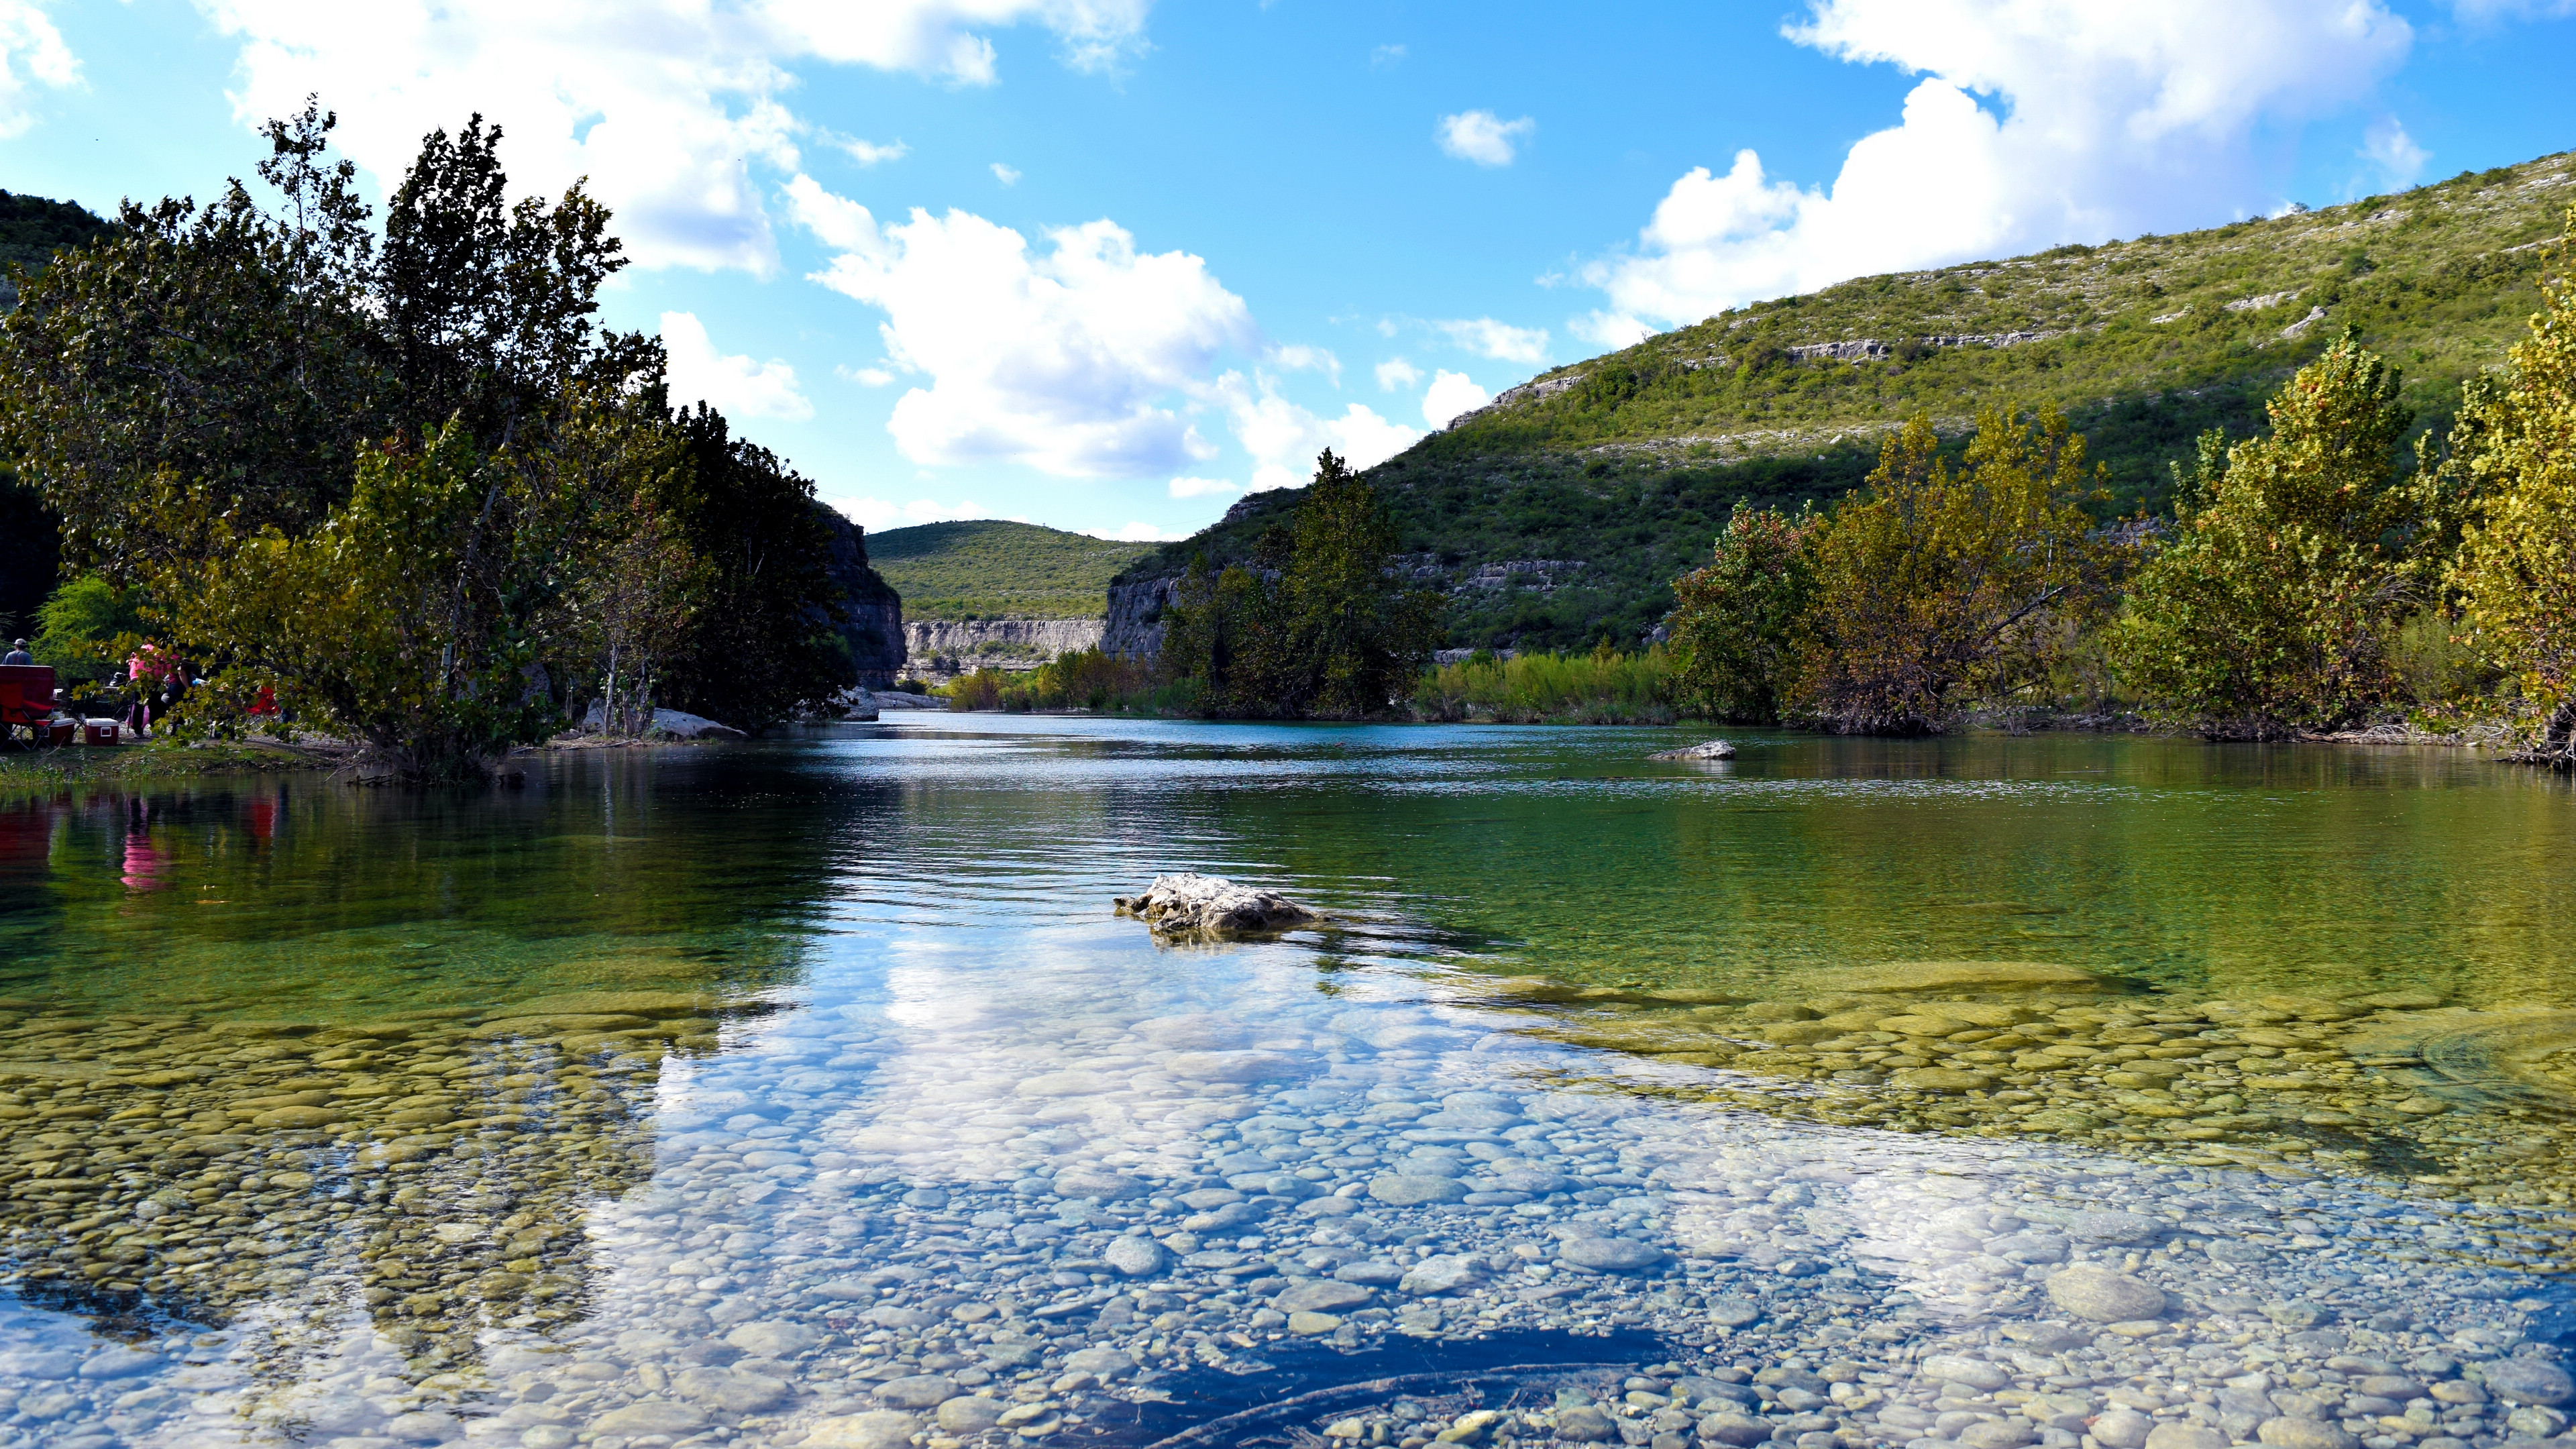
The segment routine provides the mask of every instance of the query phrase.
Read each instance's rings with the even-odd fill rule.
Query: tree
[[[2117,537],[2099,527],[2084,506],[2103,497],[2100,470],[2087,464],[2083,440],[2054,409],[2043,408],[2028,425],[2002,411],[1982,411],[1958,470],[1943,459],[1929,419],[1918,415],[1887,440],[1865,491],[1848,497],[1814,545],[1814,598],[1794,629],[1799,662],[1787,712],[1838,732],[1915,735],[1944,729],[1962,695],[2001,698],[2041,680],[2074,631],[2100,613],[2127,551]]]
[[[1406,587],[1393,566],[1397,531],[1374,490],[1328,449],[1289,529],[1273,525],[1255,542],[1252,560],[1214,575],[1201,557],[1181,583],[1166,632],[1166,667],[1172,678],[1200,680],[1199,707],[1210,713],[1278,717],[1360,718],[1383,713],[1426,663],[1437,626],[1437,596]]]
[[[1676,688],[1684,707],[1726,722],[1776,724],[1795,676],[1794,632],[1814,597],[1815,548],[1823,530],[1823,519],[1809,511],[1792,518],[1771,510],[1738,505],[1716,541],[1712,563],[1673,582],[1678,605],[1671,617],[1672,641],[1681,658]]]
[[[2503,375],[2470,380],[2451,436],[2445,481],[2476,500],[2449,583],[2459,591],[2472,641],[2516,682],[2537,726],[2537,757],[2562,769],[2576,768],[2576,277],[2561,275],[2544,286],[2544,308],[2530,319],[2529,334],[2512,348]],[[2576,237],[2576,206],[2567,213],[2568,234]]]
[[[2289,381],[2268,404],[2273,433],[2230,445],[2216,432],[2202,438],[2196,471],[2176,474],[2179,517],[2173,534],[2141,570],[2112,642],[2120,677],[2166,716],[2215,738],[2277,738],[2350,724],[2401,695],[2388,647],[2407,617],[2423,605],[2446,539],[2444,495],[2407,465],[2400,446],[2411,422],[2397,371],[2348,332]]]

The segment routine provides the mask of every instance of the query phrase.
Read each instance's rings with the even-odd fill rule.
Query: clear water
[[[1754,736],[1728,765],[1652,763],[1669,731],[1225,726],[934,716],[743,748],[548,756],[516,791],[430,799],[276,779],[0,804],[0,1135],[8,1149],[0,1426],[37,1443],[859,1444],[893,1429],[972,1439],[976,1416],[890,1400],[895,1380],[1029,1410],[990,1435],[1142,1443],[1214,1413],[1400,1363],[1467,1370],[1502,1359],[1803,1362],[2039,1343],[2058,1391],[2179,1375],[2211,1345],[2283,1375],[2336,1354],[2487,1356],[2552,1335],[2567,1229],[2561,1122],[2576,806],[2562,784],[2455,751],[2246,748],[2075,736],[1888,743]],[[1261,881],[1324,910],[1321,927],[1262,942],[1159,943],[1108,899],[1181,868]],[[2047,1276],[2087,1259],[2165,1290],[2162,1318],[2105,1330],[2051,1295]],[[2027,1019],[1930,1050],[1864,1019],[1977,1008]],[[2194,1079],[2122,1076],[2115,1035],[2191,1049]],[[2074,1215],[2110,1206],[2158,1220],[2143,1237],[2091,1236]],[[1190,1191],[1251,1199],[1239,1220],[1191,1230]],[[1372,1182],[1453,1181],[1466,1202],[1396,1203]],[[1291,1296],[1346,1270],[1320,1321],[1278,1322]],[[1644,1267],[1588,1270],[1575,1242],[1632,1244]],[[1393,1276],[1464,1256],[1467,1281],[1437,1293]],[[1864,1413],[1841,1422],[1867,1441],[1942,1434]],[[1163,1243],[1154,1268],[1130,1274],[1108,1252],[1122,1237]],[[1765,1040],[1837,1012],[1859,1023],[1837,1040]],[[2501,1402],[2462,1441],[2506,1437]]]

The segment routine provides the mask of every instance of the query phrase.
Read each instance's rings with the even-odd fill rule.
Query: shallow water
[[[936,1440],[1146,1443],[1253,1405],[1389,1374],[1416,1377],[1219,1433],[1418,1439],[1481,1401],[1516,1413],[1477,1430],[1487,1442],[1556,1433],[1584,1381],[1639,1442],[2123,1444],[2130,1409],[2176,1431],[2323,1449],[2555,1435],[2552,1366],[2568,1237],[2564,1102],[2576,1073],[2568,791],[2469,754],[1999,736],[1900,744],[1756,736],[1725,766],[1649,762],[1669,732],[1218,726],[934,716],[744,748],[548,756],[520,790],[427,799],[276,779],[0,805],[0,1176],[9,1298],[0,1315],[0,1426],[41,1444],[864,1445]],[[1252,878],[1323,908],[1324,924],[1267,942],[1158,942],[1108,900],[1176,868]],[[1552,1380],[1525,1363],[1620,1365]]]

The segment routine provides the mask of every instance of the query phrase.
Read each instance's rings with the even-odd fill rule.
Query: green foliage
[[[1396,536],[1393,522],[1371,487],[1326,450],[1296,512],[1293,527],[1273,529],[1256,545],[1252,568],[1232,567],[1212,579],[1204,562],[1194,564],[1167,619],[1167,678],[1202,680],[1201,704],[1212,713],[1264,717],[1364,718],[1386,712],[1427,660],[1436,630],[1437,597],[1406,587],[1393,568]]]
[[[809,481],[768,450],[731,436],[725,419],[703,404],[675,415],[669,428],[684,460],[649,500],[671,538],[685,549],[701,573],[684,614],[670,621],[659,703],[756,726],[816,710],[851,683],[856,674],[847,644],[833,626],[842,609],[841,588],[829,572],[831,540]]]
[[[1186,713],[1189,691],[1157,686],[1152,667],[1094,649],[1065,652],[1033,671],[1004,671],[986,667],[943,688],[954,711],[1003,710],[1014,712],[1085,710],[1094,712],[1131,711],[1154,713]]]
[[[1726,721],[1766,724],[1779,722],[1782,701],[1794,686],[1797,663],[1793,632],[1814,599],[1816,547],[1824,521],[1810,510],[1791,518],[1771,509],[1738,508],[1716,541],[1713,562],[1674,581],[1677,606],[1670,620],[1674,650],[1682,660],[1674,693],[1695,713]]]
[[[2164,507],[2170,465],[2214,427],[2242,438],[2262,427],[2264,399],[2349,322],[2409,374],[2404,400],[2434,427],[2456,406],[2460,381],[2498,363],[2538,301],[2544,241],[2559,231],[2553,184],[2576,173],[2576,157],[2561,155],[2408,193],[2389,201],[1911,274],[1856,279],[1811,295],[1756,304],[1545,375],[1521,390],[1370,471],[1410,562],[1448,574],[1452,643],[1544,650],[1640,639],[1670,606],[1669,581],[1706,561],[1706,546],[1738,504],[1788,509],[1841,496],[1868,473],[1878,437],[1926,411],[1953,452],[1977,410],[2057,405],[2109,474],[2100,520]],[[1248,559],[1257,536],[1296,507],[1294,492],[1255,495],[1227,522],[1138,562],[1126,578],[1174,579],[1203,551],[1216,569]],[[1485,567],[1535,559],[1575,562],[1539,583],[1478,584]],[[1789,348],[1867,340],[1886,350],[1859,362],[1798,358]],[[2227,305],[2287,292],[2300,295],[2260,308]],[[2285,336],[2316,305],[2328,319]],[[2006,346],[1960,339],[2022,337]],[[2368,270],[2346,268],[2356,248]]]
[[[2397,370],[2347,332],[2285,386],[2269,405],[2273,433],[2226,447],[2215,434],[2203,441],[2197,471],[2180,491],[2187,513],[2138,576],[2113,643],[2124,681],[2165,717],[2217,737],[2273,738],[2348,725],[2405,696],[2389,648],[2410,615],[2422,606],[2448,536],[2443,494],[2417,480],[2400,447],[2411,423]]]
[[[871,559],[884,578],[903,595],[907,619],[1096,618],[1104,613],[1106,587],[1118,571],[1154,549],[1154,545],[1112,541],[1017,522],[981,520],[920,525],[872,533],[868,541]]]
[[[1658,646],[1636,654],[1601,648],[1585,654],[1539,653],[1502,657],[1483,649],[1461,661],[1427,670],[1416,685],[1411,706],[1417,719],[1517,723],[1651,725],[1673,723],[1678,713],[1674,701],[1678,673],[1673,652]]]
[[[541,661],[575,633],[609,627],[613,609],[585,609],[562,559],[599,557],[621,514],[614,501],[631,462],[618,454],[636,432],[606,415],[577,431],[573,448],[519,455],[485,453],[456,422],[419,447],[372,448],[360,460],[350,499],[321,526],[293,538],[271,527],[203,562],[172,564],[160,575],[167,619],[184,648],[210,661],[209,686],[191,699],[190,724],[225,734],[257,726],[269,702],[297,725],[362,740],[398,775],[428,781],[475,778],[511,746],[545,738],[561,715],[542,683]]]
[[[2562,275],[2551,285],[2502,376],[2472,383],[2452,435],[2445,480],[2476,499],[2450,583],[2460,594],[2466,623],[2483,656],[2507,674],[2536,718],[2541,753],[2564,769],[2576,761],[2576,277]],[[2576,206],[2566,216],[2570,237],[2576,237]]]
[[[2070,639],[2100,614],[2126,554],[2125,546],[2096,526],[2085,507],[2099,498],[2100,474],[2087,460],[2084,440],[2051,408],[2028,424],[1999,412],[1982,413],[1959,469],[1943,459],[1928,419],[1916,417],[1886,442],[1867,491],[1844,502],[1814,545],[1813,599],[1793,627],[1798,672],[1784,712],[1841,733],[1911,734],[1941,730],[1964,698],[1998,701],[2045,681]]]
[[[547,712],[606,695],[617,718],[641,720],[659,698],[756,726],[822,702],[854,679],[832,533],[807,481],[738,439],[712,411],[666,416],[659,342],[596,327],[597,290],[625,264],[605,212],[576,185],[557,200],[508,201],[495,127],[433,132],[389,202],[379,245],[349,163],[327,158],[331,119],[312,105],[268,130],[271,154],[258,170],[284,203],[272,214],[237,180],[214,205],[126,206],[117,230],[60,256],[0,328],[0,443],[60,519],[71,559],[169,602],[160,637],[230,672],[197,708],[208,728],[241,728],[257,690],[368,741],[403,774],[452,777],[528,736]],[[330,584],[320,560],[353,570],[312,617],[345,625],[336,641],[316,636],[279,590]],[[482,480],[479,504],[460,515],[467,478]]]
[[[144,598],[140,588],[120,589],[97,574],[84,574],[64,583],[51,594],[37,612],[37,631],[31,641],[31,651],[39,663],[55,667],[61,685],[105,681],[122,666],[116,647],[119,640],[138,635],[144,630]]]

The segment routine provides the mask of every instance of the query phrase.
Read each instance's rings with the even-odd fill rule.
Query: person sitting
[[[27,649],[27,639],[19,638],[14,641],[12,649],[0,661],[0,665],[10,666],[33,665],[35,661]]]

